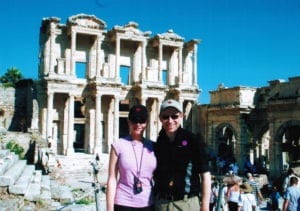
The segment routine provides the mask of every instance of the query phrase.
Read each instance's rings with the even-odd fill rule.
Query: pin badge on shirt
[[[185,140],[184,139],[181,143],[182,146],[187,146],[188,142]]]

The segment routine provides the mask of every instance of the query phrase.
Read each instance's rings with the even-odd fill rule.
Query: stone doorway
[[[74,130],[76,135],[75,136],[75,140],[73,144],[74,150],[76,152],[82,152],[86,151],[84,149],[84,143],[85,131],[84,129],[85,125],[83,124],[74,124]]]

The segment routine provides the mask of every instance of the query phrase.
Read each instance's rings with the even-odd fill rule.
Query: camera
[[[143,191],[142,186],[142,182],[138,179],[140,178],[134,177],[134,183],[133,187],[134,191],[134,194],[138,194],[142,192]]]

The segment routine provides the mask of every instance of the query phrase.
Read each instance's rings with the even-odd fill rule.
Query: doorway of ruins
[[[129,101],[127,100],[121,100],[119,104],[119,114],[120,112],[119,121],[119,137],[123,137],[128,135],[129,133],[129,129],[127,120],[129,109]]]
[[[222,174],[226,173],[228,170],[229,165],[235,163],[236,161],[235,154],[234,154],[236,146],[236,138],[233,127],[229,124],[224,123],[224,124],[219,125],[216,129],[216,140],[217,146],[218,168],[218,172]]]
[[[75,99],[74,106],[74,135],[75,139],[73,143],[73,147],[75,152],[83,152],[85,151],[84,147],[85,137],[85,121],[84,110],[85,108],[81,98],[79,98],[79,97]]]
[[[283,124],[278,131],[279,139],[281,141],[282,155],[282,162],[283,170],[286,170],[290,165],[294,165],[295,163],[300,162],[300,121],[291,120]]]

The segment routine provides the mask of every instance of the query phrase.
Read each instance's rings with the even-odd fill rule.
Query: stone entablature
[[[251,108],[254,104],[254,100],[255,100],[254,96],[256,92],[256,88],[245,87],[237,86],[239,87],[228,88],[223,86],[219,86],[218,90],[214,91],[210,91],[210,95],[211,99],[210,104],[213,105],[233,105],[246,106],[251,106]]]

